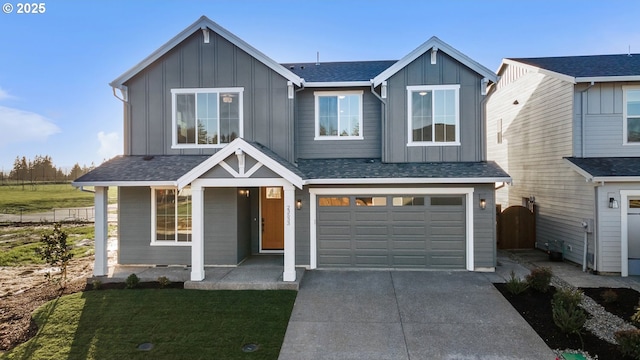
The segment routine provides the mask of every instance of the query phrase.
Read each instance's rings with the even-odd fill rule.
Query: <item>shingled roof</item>
[[[310,179],[317,179],[321,180],[334,179],[399,179],[404,178],[419,179],[473,179],[477,181],[484,179],[488,182],[510,181],[509,175],[505,172],[494,162],[444,162],[410,163],[384,163],[377,159],[313,159],[305,160],[299,159],[298,168]]]
[[[564,158],[577,168],[581,174],[591,180],[597,181],[604,180],[601,178],[610,178],[614,177],[619,178],[616,180],[624,181],[624,178],[640,177],[640,157],[607,157],[585,158],[567,157],[569,158]]]
[[[617,55],[570,56],[556,57],[516,58],[508,59],[544,69],[578,78],[585,77],[602,77],[625,76],[636,76],[640,75],[640,54],[619,54]]]
[[[396,60],[390,61],[364,61],[342,62],[303,63],[292,63],[280,64],[301,78],[308,82],[341,82],[368,81],[372,79],[394,64]]]

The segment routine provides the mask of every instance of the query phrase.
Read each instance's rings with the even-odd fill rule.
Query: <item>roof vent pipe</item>
[[[315,66],[316,64],[316,66],[320,65],[319,56],[319,51],[317,51],[317,58]]]

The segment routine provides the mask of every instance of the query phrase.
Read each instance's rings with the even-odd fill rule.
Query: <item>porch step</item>
[[[266,268],[261,268],[260,271],[244,268],[248,271],[242,271],[243,267],[238,267],[229,272],[224,277],[208,276],[206,269],[204,281],[186,281],[184,284],[184,289],[211,290],[299,290],[300,284],[305,272],[305,268],[296,268],[296,281],[290,282],[286,282],[282,281],[282,267],[276,267],[272,269]]]

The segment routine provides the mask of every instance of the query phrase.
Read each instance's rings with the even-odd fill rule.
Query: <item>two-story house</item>
[[[106,275],[106,195],[109,187],[118,187],[118,259],[121,264],[190,264],[192,281],[204,280],[204,265],[236,266],[249,256],[264,253],[284,254],[283,281],[296,280],[296,268],[398,268],[492,270],[496,265],[494,184],[511,180],[497,164],[486,160],[484,113],[487,86],[495,82],[495,74],[434,36],[399,61],[374,61],[279,64],[204,16],[110,84],[124,103],[124,153],[73,182],[77,186],[96,186],[96,262],[94,275]]]
[[[537,214],[536,222],[537,246],[543,248],[550,242],[564,244],[564,257],[599,272],[629,274],[640,274],[640,169],[640,54],[504,59],[498,71],[499,79],[487,105],[488,118],[487,137],[488,156],[502,166],[513,178],[513,185],[499,190],[496,201],[504,206],[525,205],[535,199]]]

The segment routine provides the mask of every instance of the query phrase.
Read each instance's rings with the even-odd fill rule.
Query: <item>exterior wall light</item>
[[[613,197],[610,197],[609,200],[609,208],[616,209],[620,208],[619,207],[618,201]]]
[[[296,202],[296,208],[297,210],[301,210],[302,206],[302,201],[301,199],[297,199]]]
[[[486,208],[486,200],[487,199],[481,198],[479,203],[480,209],[485,210]]]
[[[239,196],[240,195],[248,197],[250,196],[250,192],[247,188],[247,190],[243,189],[241,189],[237,192],[239,192]]]

